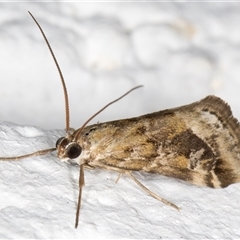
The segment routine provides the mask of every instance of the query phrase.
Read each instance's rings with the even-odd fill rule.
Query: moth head
[[[59,158],[63,160],[74,159],[79,157],[82,151],[82,147],[76,142],[66,137],[62,137],[58,139],[56,143],[56,147]]]

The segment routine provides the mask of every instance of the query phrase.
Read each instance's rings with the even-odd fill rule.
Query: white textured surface
[[[196,101],[210,94],[218,95],[230,104],[236,117],[240,119],[239,99],[240,79],[240,3],[131,3],[0,3],[0,120],[0,156],[14,156],[54,146],[56,139],[64,134],[64,109],[61,85],[54,65],[40,33],[36,26],[27,13],[29,9],[41,24],[57,56],[68,86],[70,98],[71,126],[77,128],[90,116],[101,107],[134,86],[144,84],[144,88],[136,91],[111,107],[95,119],[94,122],[111,120],[139,115]],[[178,212],[148,196],[127,177],[122,177],[118,184],[114,183],[118,174],[100,170],[86,171],[86,186],[84,190],[79,229],[75,230],[74,224],[78,187],[78,166],[60,163],[54,153],[43,157],[31,158],[16,162],[0,162],[0,238],[139,238],[223,238],[240,238],[240,183],[218,190],[197,187],[172,179],[150,174],[137,174],[138,179],[155,192],[178,205],[182,210]],[[60,130],[41,130],[41,129],[62,129]]]

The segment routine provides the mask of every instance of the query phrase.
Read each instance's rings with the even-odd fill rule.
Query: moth
[[[39,151],[22,156],[6,158],[2,157],[0,160],[18,160],[32,156],[43,155],[56,150],[59,158],[63,161],[73,160],[80,165],[79,184],[79,193],[75,224],[76,229],[78,225],[81,202],[82,191],[84,184],[84,168],[94,169],[97,168],[118,172],[120,177],[124,173],[134,180],[142,189],[155,198],[170,206],[180,210],[177,206],[151,191],[138,181],[134,175],[135,171],[159,174],[185,181],[198,186],[204,186],[214,188],[223,188],[229,185],[240,181],[240,126],[238,120],[233,117],[231,110],[228,104],[221,99],[215,96],[208,96],[201,100],[187,105],[152,113],[138,117],[94,124],[87,126],[92,119],[106,108],[140,86],[135,87],[119,98],[111,102],[101,109],[91,117],[78,129],[71,133],[69,125],[69,111],[67,90],[63,76],[57,61],[50,45],[41,27],[30,11],[29,13],[39,28],[46,42],[57,67],[62,83],[65,96],[66,120],[66,136],[59,138],[56,143],[56,147]]]

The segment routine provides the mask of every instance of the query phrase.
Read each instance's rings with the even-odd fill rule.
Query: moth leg
[[[3,161],[6,160],[4,161],[17,160],[15,161],[30,157],[32,157],[44,155],[51,152],[56,150],[56,148],[52,148],[50,149],[40,150],[33,153],[23,155],[15,157],[0,157],[0,161]]]
[[[180,210],[180,208],[174,204],[163,198],[159,196],[150,190],[146,187],[133,176],[131,172],[127,171],[126,174],[128,174],[135,182],[139,186],[147,193],[156,199],[167,205],[168,205],[178,210]]]
[[[82,190],[85,184],[84,174],[84,170],[85,168],[88,169],[95,169],[95,167],[91,166],[86,163],[80,165],[79,182],[79,192],[77,208],[75,222],[75,228],[77,228],[78,227],[79,219],[81,204],[82,194]]]
[[[117,184],[122,175],[122,173],[119,173],[119,174],[115,182]]]
[[[81,206],[82,190],[85,184],[84,175],[84,167],[85,167],[83,163],[81,166],[80,164],[80,168],[79,183],[79,191],[78,202],[76,215],[75,224],[75,228],[79,227],[78,226],[80,211]]]

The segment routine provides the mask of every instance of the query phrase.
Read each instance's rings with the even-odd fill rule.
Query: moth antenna
[[[69,130],[70,119],[69,112],[69,103],[67,90],[63,75],[57,60],[51,47],[49,43],[45,34],[40,25],[33,15],[32,15],[30,11],[28,11],[28,12],[38,27],[48,47],[53,58],[55,64],[57,68],[58,72],[59,73],[63,88],[65,101],[65,105],[66,121],[66,132],[70,131]]]
[[[141,87],[143,87],[143,85],[138,85],[140,86],[137,86],[131,89],[127,92],[118,98],[112,101],[106,105],[98,111],[87,120],[77,132],[74,138],[75,142],[76,141],[81,133],[84,127],[94,118],[104,110],[108,107],[114,103],[118,101],[127,95],[131,92]]]

